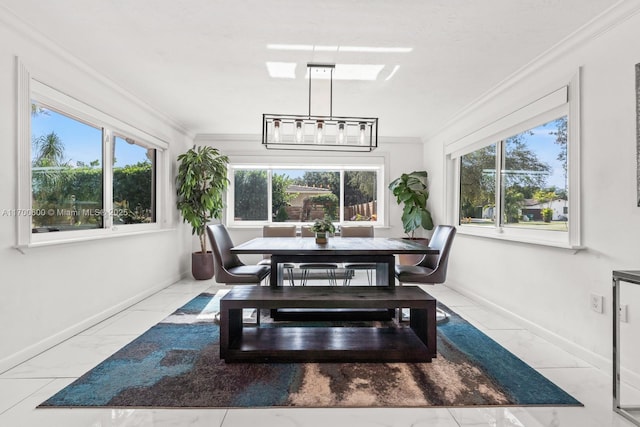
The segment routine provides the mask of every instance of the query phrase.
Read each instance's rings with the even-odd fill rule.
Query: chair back
[[[215,280],[219,283],[226,283],[234,277],[227,271],[231,268],[244,265],[236,254],[231,253],[230,250],[234,245],[230,237],[226,228],[223,224],[207,225],[207,232],[212,245],[212,249],[214,261]]]
[[[296,237],[296,225],[277,225],[279,226],[271,225],[265,225],[263,228],[263,237]]]
[[[263,237],[296,237],[297,225],[264,225],[263,228]],[[268,259],[272,256],[269,254],[264,254],[262,259]]]
[[[438,255],[426,255],[418,265],[424,267],[434,270],[432,274],[429,277],[431,283],[444,283],[446,279],[448,260],[453,240],[456,233],[456,229],[454,226],[446,225],[437,225],[429,242],[429,247],[440,251]]]
[[[340,233],[341,237],[374,237],[374,230],[373,226],[341,226]]]
[[[305,225],[304,224],[301,228],[301,236],[304,237],[315,237],[315,233],[311,228],[311,226]]]

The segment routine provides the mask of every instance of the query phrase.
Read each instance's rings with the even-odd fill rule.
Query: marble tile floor
[[[294,408],[266,409],[34,409],[42,402],[201,292],[223,288],[212,281],[183,280],[43,353],[0,375],[0,427],[117,427],[176,426],[239,427],[251,426],[270,427],[318,427],[327,425],[357,427],[461,427],[465,426],[504,427],[625,427],[634,425],[611,410],[611,378],[607,374],[524,329],[519,325],[443,285],[429,286],[425,289],[582,402],[585,407],[509,407],[408,409],[404,408],[354,409],[298,409]],[[626,388],[622,393],[633,403],[640,404],[640,391]]]

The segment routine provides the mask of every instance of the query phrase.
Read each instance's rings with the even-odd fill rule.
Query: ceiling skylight
[[[353,52],[376,53],[408,53],[414,49],[410,47],[375,47],[353,46],[339,46],[339,52]]]
[[[327,51],[350,52],[373,53],[408,53],[413,51],[413,47],[382,47],[360,46],[342,46],[320,45],[285,44],[268,44],[266,49],[275,50],[308,51]]]
[[[385,66],[384,64],[336,64],[333,76],[333,80],[360,80],[373,81],[377,80],[379,74]],[[329,72],[325,72],[321,69],[319,70],[313,70],[313,79],[328,79],[331,77]],[[309,79],[309,69],[305,77]]]
[[[333,80],[349,80],[372,81],[378,80],[381,71],[385,68],[385,64],[335,64],[335,68],[333,71]],[[297,63],[291,62],[265,62],[270,78],[296,79],[296,71]],[[304,77],[308,80],[310,70],[311,70],[313,79],[331,79],[331,74],[328,70],[320,68],[320,69],[308,69]],[[399,67],[397,64],[385,80],[389,80],[393,76]]]

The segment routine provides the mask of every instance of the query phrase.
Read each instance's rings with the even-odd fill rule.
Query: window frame
[[[474,236],[571,249],[581,249],[580,154],[580,69],[569,81],[569,83],[462,138],[445,146],[446,168],[446,187],[447,201],[445,214],[449,221],[456,224],[460,233]],[[496,147],[496,212],[502,212],[502,193],[501,170],[504,139],[567,115],[567,159],[568,201],[569,219],[567,232],[539,229],[529,229],[518,227],[503,226],[499,215],[494,225],[478,226],[461,223],[460,214],[460,164],[462,156],[495,143]]]
[[[384,202],[386,193],[384,184],[385,180],[386,160],[381,157],[370,158],[366,161],[355,160],[348,163],[338,163],[333,159],[314,158],[313,164],[298,160],[270,162],[259,161],[253,157],[235,156],[231,155],[228,170],[229,185],[226,196],[225,223],[228,227],[239,228],[255,228],[270,224],[286,224],[279,222],[274,222],[269,214],[267,220],[235,221],[233,208],[235,201],[234,174],[235,170],[246,170],[250,169],[267,171],[268,205],[271,213],[272,195],[270,190],[272,186],[272,170],[294,169],[326,171],[327,170],[339,172],[340,176],[341,196],[339,203],[339,219],[333,220],[334,224],[343,225],[372,225],[376,227],[386,226],[385,206]],[[344,208],[344,171],[367,171],[365,170],[377,171],[377,221],[346,221],[342,219]],[[285,223],[299,226],[311,223],[309,222],[290,221]]]
[[[16,217],[17,224],[16,249],[35,247],[159,231],[165,228],[170,217],[167,209],[169,170],[168,143],[52,87],[45,83],[31,76],[24,64],[17,60],[17,125],[18,167]],[[63,115],[102,130],[103,211],[106,212],[102,228],[43,233],[32,233],[32,218],[28,213],[32,211],[31,126],[31,102],[40,103]],[[115,135],[134,139],[137,144],[156,150],[154,198],[155,196],[155,223],[113,225],[112,217],[108,213],[113,211],[113,179],[112,148]]]

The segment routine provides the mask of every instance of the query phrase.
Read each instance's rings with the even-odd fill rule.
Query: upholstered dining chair
[[[349,285],[352,277],[356,270],[362,270],[366,271],[369,286],[372,286],[372,278],[377,266],[375,263],[352,263],[349,262],[342,264],[346,271],[343,285]],[[341,226],[340,231],[341,238],[357,237],[370,238],[374,237],[374,226]]]
[[[336,271],[339,265],[335,263],[302,263],[298,265],[302,272],[301,284],[304,286],[307,284],[310,270],[322,270],[326,271],[326,272],[330,286],[335,286],[337,284],[336,277]],[[311,226],[301,226],[301,237],[315,237],[315,233],[311,228]]]
[[[432,285],[444,283],[447,275],[448,261],[451,248],[456,232],[456,227],[449,225],[437,225],[429,242],[429,247],[440,251],[438,255],[425,255],[420,262],[415,265],[395,265],[395,275],[400,285],[405,283],[418,284],[430,284]],[[443,310],[437,309],[437,321],[442,322],[447,320],[450,315]],[[401,311],[400,320],[402,315]]]
[[[263,237],[296,237],[297,229],[296,225],[265,225],[263,228]],[[292,263],[283,263],[283,269],[287,271],[288,276],[291,286],[295,286],[293,272],[296,265]],[[271,258],[270,254],[264,254],[262,260],[258,262],[258,265],[262,265],[271,266]],[[269,281],[269,275],[264,279]]]
[[[214,272],[216,282],[228,285],[238,285],[242,284],[259,285],[263,279],[269,275],[270,271],[270,266],[266,265],[245,265],[236,254],[231,253],[231,249],[234,245],[230,237],[226,228],[223,224],[207,225],[207,232],[212,245],[214,264]],[[260,319],[260,311],[257,310],[257,322],[259,325]]]

